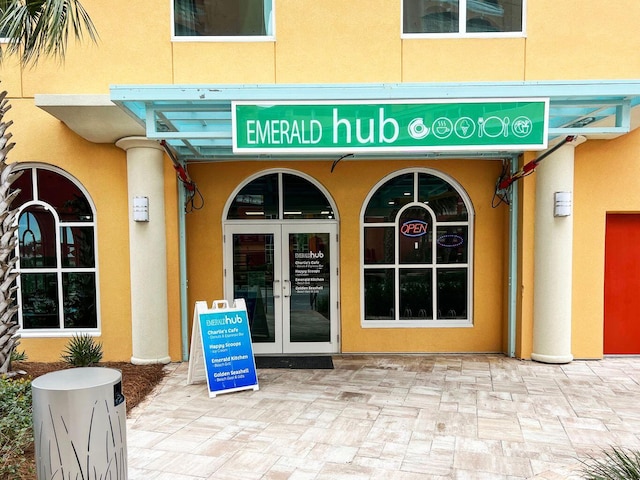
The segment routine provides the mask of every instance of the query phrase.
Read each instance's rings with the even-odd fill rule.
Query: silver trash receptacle
[[[53,372],[32,380],[34,438],[37,476],[39,480],[62,479],[100,479],[127,480],[126,409],[126,402],[122,392],[122,376],[119,370],[100,367],[83,367]]]

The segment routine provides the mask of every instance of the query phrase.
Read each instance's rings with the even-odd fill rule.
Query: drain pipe
[[[517,287],[517,277],[518,269],[517,265],[518,227],[518,210],[519,206],[518,199],[518,182],[514,182],[511,186],[511,200],[509,204],[509,224],[510,228],[509,233],[509,250],[508,283],[508,357],[515,358],[516,336]],[[517,157],[512,157],[510,162],[511,166],[511,176],[517,172],[518,166]]]
[[[188,285],[187,274],[186,233],[186,221],[185,200],[187,197],[184,183],[179,181],[178,184],[178,217],[179,239],[179,270],[180,292],[181,328],[182,354],[182,361],[189,361],[189,349],[188,308],[187,285]]]

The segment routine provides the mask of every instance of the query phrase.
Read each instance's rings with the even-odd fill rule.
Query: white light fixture
[[[133,199],[133,220],[136,222],[149,222],[149,198],[145,196],[135,196]]]
[[[572,211],[572,192],[554,192],[554,217],[566,217],[571,215]]]

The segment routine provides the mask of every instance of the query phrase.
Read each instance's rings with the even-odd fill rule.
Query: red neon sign
[[[411,237],[419,237],[427,234],[428,230],[428,225],[426,222],[419,220],[410,220],[401,225],[401,232],[404,236]]]

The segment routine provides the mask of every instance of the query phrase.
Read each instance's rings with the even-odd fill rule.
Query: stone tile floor
[[[640,449],[640,358],[616,357],[554,366],[495,355],[334,355],[334,370],[258,369],[259,389],[223,394],[209,399],[205,382],[187,386],[188,363],[168,364],[169,375],[148,399],[133,410],[127,424],[129,479],[182,480],[211,479],[468,479],[551,480],[580,478],[581,461],[590,455],[601,456],[602,449],[612,445]]]

